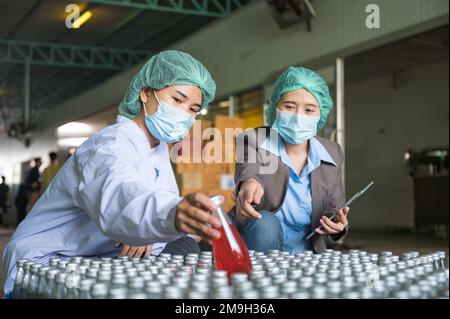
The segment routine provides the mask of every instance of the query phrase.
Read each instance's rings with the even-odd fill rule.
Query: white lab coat
[[[6,274],[4,290],[6,294],[12,290],[16,271],[15,266],[17,260],[25,258],[45,263],[52,257],[87,256],[117,256],[121,249],[113,246],[115,241],[135,246],[140,246],[153,243],[153,254],[158,255],[168,242],[175,240],[180,236],[175,227],[175,208],[181,199],[171,165],[167,144],[162,142],[152,149],[145,135],[134,122],[122,116],[118,116],[117,123],[105,128],[91,137],[83,143],[71,158],[67,160],[42,196],[25,219],[18,227],[4,251],[3,257]]]

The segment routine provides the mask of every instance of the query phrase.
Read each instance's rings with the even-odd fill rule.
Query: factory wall
[[[414,211],[413,192],[413,181],[403,163],[404,152],[410,148],[416,151],[426,148],[439,147],[449,148],[449,97],[448,93],[449,79],[449,61],[441,62],[407,70],[398,74],[396,86],[394,88],[392,75],[383,76],[347,86],[346,97],[346,178],[348,195],[352,194],[373,179],[375,183],[374,187],[364,195],[364,198],[355,203],[350,214],[351,227],[355,229],[404,228],[413,226]]]

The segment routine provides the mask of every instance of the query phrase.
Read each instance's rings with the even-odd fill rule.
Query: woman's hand
[[[222,225],[219,219],[211,215],[211,212],[216,209],[215,205],[209,197],[201,193],[192,193],[185,196],[182,201],[178,205],[175,220],[175,224],[178,231],[196,235],[198,235],[212,245],[212,240],[220,238],[220,232],[213,228],[220,228]]]
[[[126,256],[134,258],[138,258],[145,257],[150,255],[152,250],[152,245],[143,246],[135,247],[123,244],[117,241],[114,245],[115,248],[122,246],[121,252],[120,252],[119,256]]]
[[[237,201],[236,210],[239,215],[244,218],[249,218],[260,219],[262,216],[252,207],[251,203],[259,204],[264,193],[264,189],[259,182],[252,178],[250,178],[243,183],[240,189],[239,193],[237,197]]]
[[[321,227],[315,228],[315,232],[322,235],[333,235],[338,234],[344,230],[347,227],[348,223],[347,216],[349,212],[350,208],[346,207],[340,210],[335,218],[336,221],[334,222],[324,215],[320,220]]]

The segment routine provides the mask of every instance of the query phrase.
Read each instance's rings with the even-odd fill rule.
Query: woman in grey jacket
[[[271,126],[243,132],[237,139],[237,161],[235,177],[237,200],[237,205],[231,213],[238,228],[250,249],[267,252],[272,249],[281,249],[293,253],[309,250],[322,251],[329,245],[340,244],[347,232],[348,226],[347,216],[349,211],[348,207],[341,209],[345,201],[342,179],[343,152],[339,144],[315,136],[316,132],[322,128],[333,105],[326,82],[316,73],[305,68],[289,67],[277,80],[266,116]],[[336,219],[330,220],[326,215],[339,210]],[[306,238],[311,231],[316,233],[310,240]]]

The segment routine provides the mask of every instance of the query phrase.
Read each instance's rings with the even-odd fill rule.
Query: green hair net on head
[[[313,71],[302,67],[290,67],[286,70],[285,70],[277,80],[274,87],[274,91],[271,98],[269,106],[265,112],[267,121],[271,126],[276,119],[276,107],[283,94],[292,91],[300,89],[305,89],[314,95],[319,105],[320,111],[320,119],[317,125],[317,129],[320,130],[325,124],[327,117],[333,106],[333,102],[329,92],[329,89],[327,84],[322,77]]]
[[[168,50],[155,55],[149,60],[133,78],[119,106],[119,114],[127,117],[131,119],[135,118],[139,113],[141,108],[140,91],[145,87],[149,87],[158,90],[169,86],[180,85],[192,85],[198,87],[202,93],[202,101],[201,108],[203,108],[211,102],[215,96],[216,86],[215,82],[206,68],[197,60],[189,54],[180,51]]]

